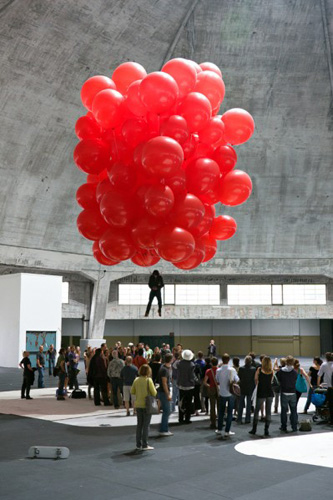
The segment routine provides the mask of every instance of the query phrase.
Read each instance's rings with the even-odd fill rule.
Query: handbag
[[[296,384],[296,386],[295,387],[297,392],[302,393],[308,392],[307,391],[307,385],[302,375],[299,370],[297,377]]]
[[[157,401],[156,397],[153,396],[149,394],[149,379],[147,379],[147,395],[145,398],[146,409],[146,413],[151,415],[160,413],[159,412],[159,410]]]
[[[239,397],[241,393],[239,384],[233,381],[233,374],[231,370],[230,380],[229,389],[229,390],[231,394],[237,397]]]

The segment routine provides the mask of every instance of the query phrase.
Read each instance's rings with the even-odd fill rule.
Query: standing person
[[[139,370],[142,365],[148,363],[146,358],[143,357],[144,350],[140,347],[136,356],[135,357],[133,362],[134,364],[137,368]]]
[[[194,369],[195,377],[194,400],[194,405],[195,415],[199,417],[199,410],[204,411],[201,405],[201,398],[200,396],[201,388],[204,376],[204,371],[205,363],[203,359],[203,354],[200,350],[198,353],[198,357],[195,361],[195,371]]]
[[[192,351],[186,348],[182,353],[182,359],[179,363],[177,367],[177,383],[179,390],[179,415],[178,419],[180,424],[188,424],[192,423],[190,419],[192,412],[192,402],[194,393],[195,381],[195,377],[194,372],[195,366],[192,360],[193,360],[194,355]]]
[[[290,412],[290,419],[292,430],[292,432],[296,432],[298,419],[297,412],[297,404],[296,389],[297,373],[294,369],[294,357],[290,355],[286,357],[286,366],[281,368],[276,374],[276,376],[280,382],[281,394],[281,425],[280,430],[283,432],[287,432],[287,412],[289,406]]]
[[[211,339],[208,348],[208,357],[213,358],[211,357],[216,357],[217,351],[214,339]]]
[[[127,416],[130,416],[131,387],[134,381],[138,375],[138,371],[137,367],[133,365],[133,361],[131,356],[127,356],[125,362],[125,366],[121,369],[120,375],[122,383],[123,391],[123,396],[125,404],[126,412]],[[132,397],[133,415],[135,414],[134,405],[135,396],[133,394]]]
[[[78,363],[76,349],[74,345],[70,346],[70,351],[68,355],[68,367],[69,385],[69,389],[73,389],[78,390],[79,388],[77,377],[78,369]]]
[[[84,353],[84,363],[86,376],[88,387],[88,395],[89,399],[92,399],[91,392],[92,385],[88,383],[88,375],[90,362],[94,353],[91,347],[92,346],[87,346],[87,348],[85,352]]]
[[[163,279],[158,270],[154,270],[149,279],[149,281],[148,285],[151,290],[150,292],[149,299],[146,310],[145,315],[145,317],[148,317],[153,300],[156,296],[158,303],[158,312],[159,316],[161,316],[162,304],[161,294],[161,290],[164,286],[164,284]]]
[[[251,356],[246,356],[244,361],[245,365],[239,368],[238,374],[240,381],[240,395],[238,412],[237,423],[242,424],[242,417],[244,406],[246,406],[245,423],[246,424],[250,423],[251,419],[251,399],[255,386],[255,380],[256,368],[252,364],[252,360]]]
[[[219,435],[222,435],[223,419],[227,405],[227,416],[224,437],[228,437],[236,433],[230,431],[232,420],[232,416],[235,398],[230,391],[230,384],[234,382],[237,383],[239,378],[234,368],[228,366],[230,359],[229,354],[225,353],[222,357],[222,366],[216,371],[216,379],[219,386],[218,416],[218,428],[215,432]]]
[[[207,388],[210,402],[210,429],[216,429],[216,407],[219,395],[219,391],[218,384],[216,380],[216,374],[218,363],[218,358],[214,357],[210,359],[211,367],[207,369],[205,373],[203,385]]]
[[[94,402],[95,406],[101,405],[100,397],[100,393],[102,393],[103,403],[104,401],[104,406],[111,406],[107,393],[107,371],[104,360],[102,356],[102,352],[101,348],[97,348],[95,354],[91,360],[89,368],[88,377],[88,381],[94,388]]]
[[[178,351],[175,351],[173,355],[173,360],[171,364],[172,376],[172,412],[174,412],[179,399],[179,391],[177,383],[177,367],[180,361],[180,355]]]
[[[161,355],[158,353],[156,353],[153,357],[153,358],[149,365],[152,371],[152,379],[155,386],[157,383],[157,379],[158,373],[160,369],[161,365]]]
[[[303,414],[307,414],[308,409],[309,409],[311,402],[311,398],[314,391],[318,386],[317,384],[318,376],[319,369],[323,362],[320,357],[315,357],[314,356],[312,365],[309,370],[308,375],[310,378],[310,385],[309,389],[306,403],[304,409]]]
[[[275,377],[277,381],[275,384],[273,380],[273,385],[272,390],[273,388],[274,398],[274,413],[276,414],[278,413],[278,409],[280,397],[280,385],[277,378],[276,373],[278,370],[285,366],[286,366],[286,358],[280,358],[280,366],[278,363],[278,359],[276,358],[274,362],[273,370],[275,373],[274,377]]]
[[[54,346],[55,345],[51,344],[47,352],[48,364],[49,376],[53,375],[53,371],[55,367],[56,349],[55,351]]]
[[[148,362],[150,362],[152,357],[153,353],[152,349],[150,348],[148,344],[145,345],[146,358]]]
[[[159,388],[158,386],[157,396],[160,402],[160,406],[162,410],[162,415],[159,434],[162,436],[171,436],[174,434],[169,431],[169,418],[171,411],[171,394],[170,390],[171,372],[171,364],[173,356],[170,352],[165,355],[165,362],[161,367],[158,373],[158,380]]]
[[[37,354],[36,359],[38,374],[38,388],[43,388],[45,387],[44,382],[44,374],[45,360],[45,356],[43,352],[44,348],[42,344],[40,347],[39,345],[39,351]]]
[[[59,380],[58,385],[58,389],[57,400],[65,400],[64,394],[65,390],[64,391],[66,377],[67,373],[66,368],[65,354],[65,350],[66,349],[62,348],[59,351],[59,355],[58,357],[56,366],[59,371],[58,372],[58,376]]]
[[[151,378],[151,370],[148,364],[143,364],[139,370],[139,377],[134,380],[131,390],[131,394],[135,396],[135,406],[137,414],[136,446],[137,451],[146,451],[155,449],[148,444],[148,438],[149,426],[151,419],[151,414],[147,413],[146,408],[146,402],[145,398],[149,395],[156,397],[157,392]]]
[[[308,383],[309,387],[309,393],[311,389],[311,384],[310,379],[308,375],[305,371],[300,365],[300,361],[297,359],[295,359],[294,362],[294,368],[297,372],[298,375],[300,375],[306,379]],[[297,404],[299,400],[302,394],[302,393],[296,390],[296,394],[297,402]]]
[[[256,354],[255,352],[251,352],[247,355],[251,356],[252,360],[252,367],[253,365],[256,369],[257,368],[261,366],[261,363],[257,361],[256,361],[255,357],[256,359]]]
[[[317,380],[317,386],[321,385],[321,377],[323,378],[322,383],[328,388],[327,397],[329,406],[330,416],[330,425],[333,425],[333,353],[327,352],[325,355],[326,361],[322,363],[319,370]]]
[[[24,351],[23,353],[23,357],[19,365],[24,371],[23,372],[23,381],[21,389],[21,399],[25,399],[29,400],[34,399],[30,397],[30,389],[32,384],[32,380],[34,371],[31,366],[31,362],[29,358],[30,353],[28,351]]]
[[[113,359],[109,362],[107,370],[107,375],[110,379],[111,383],[113,397],[113,401],[115,409],[119,409],[120,405],[119,396],[122,392],[122,385],[121,372],[125,364],[123,360],[118,358],[118,351],[114,350],[112,353],[112,357]]]
[[[272,388],[273,371],[271,358],[265,355],[262,361],[262,367],[257,368],[255,376],[255,382],[257,386],[257,396],[252,429],[248,432],[253,435],[257,434],[256,433],[259,416],[259,412],[265,402],[266,416],[264,432],[264,436],[269,436],[269,428],[271,420],[271,409],[274,395]]]

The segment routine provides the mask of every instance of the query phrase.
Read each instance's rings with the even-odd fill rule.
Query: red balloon
[[[193,138],[193,134],[194,135],[193,133],[190,138],[182,144],[183,154],[184,152],[184,159],[187,160],[191,157],[194,152],[196,148],[197,143],[196,142]]]
[[[168,177],[166,180],[166,185],[168,185],[172,190],[174,194],[176,199],[185,197],[187,193],[186,180],[186,175],[184,170],[183,169],[179,169],[172,177]]]
[[[87,139],[79,142],[75,148],[73,156],[75,162],[79,169],[89,174],[93,174],[97,175],[101,173],[106,167],[108,163],[110,158],[110,154],[109,149],[107,144],[102,141],[98,139]]]
[[[188,258],[194,252],[195,246],[195,242],[194,238],[190,232],[178,227],[170,226],[165,226],[158,231],[155,240],[156,249],[160,257],[168,261],[179,262]]]
[[[160,257],[158,256],[154,250],[139,250],[131,259],[131,261],[135,264],[142,267],[148,267],[154,265],[160,261]]]
[[[105,168],[97,175],[93,174],[89,174],[87,177],[87,183],[94,183],[96,184],[100,182],[108,177],[106,168]]]
[[[99,244],[101,252],[109,259],[117,261],[123,261],[131,258],[136,252],[135,247],[128,231],[115,228],[109,228],[103,235],[100,239]]]
[[[80,140],[89,139],[100,138],[101,132],[101,128],[93,117],[85,116],[81,116],[77,121],[75,127],[75,132],[77,136]]]
[[[154,248],[155,244],[155,239],[156,231],[160,229],[162,225],[161,221],[154,217],[144,216],[134,223],[131,233],[132,238],[134,242],[138,247],[145,248]]]
[[[196,132],[201,130],[207,126],[212,115],[212,108],[210,103],[208,99],[202,93],[198,92],[191,92],[186,96],[182,102],[179,107],[179,114],[184,117],[187,123],[190,132]]]
[[[92,107],[93,101],[96,95],[103,90],[110,89],[116,89],[115,83],[109,78],[105,76],[101,75],[97,75],[90,78],[83,84],[81,91],[81,99],[84,106],[91,111]]]
[[[166,72],[172,77],[173,77],[177,84],[179,89],[179,94],[181,98],[193,90],[195,86],[197,78],[197,73],[194,67],[190,62],[185,59],[181,58],[176,58],[168,61],[162,68],[162,72]]]
[[[130,119],[125,121],[123,125],[121,130],[123,139],[129,147],[134,148],[144,141],[149,140],[149,130],[146,121],[138,119]]]
[[[175,140],[168,137],[159,136],[148,141],[143,148],[142,155],[142,163],[145,170],[152,175],[158,175],[161,177],[174,175],[177,170],[181,166],[184,159],[184,155],[182,147]]]
[[[222,144],[226,144],[224,133],[225,126],[220,117],[216,116],[213,117],[205,128],[199,132],[200,141],[213,147],[216,148]]]
[[[162,136],[167,136],[175,140],[180,144],[183,144],[189,137],[189,133],[186,121],[182,116],[178,115],[172,115],[162,124],[160,128],[160,132]]]
[[[217,244],[215,240],[207,233],[201,237],[201,241],[203,242],[205,250],[205,256],[202,262],[206,262],[210,260],[215,256],[217,249]]]
[[[87,183],[82,185],[78,188],[78,189],[76,193],[76,198],[77,202],[82,208],[87,209],[93,209],[98,210],[98,207],[96,199],[96,192],[97,184]]]
[[[253,134],[255,128],[255,124],[253,119],[251,115],[245,110],[239,108],[235,108],[229,110],[222,115],[222,119],[225,125],[225,134],[226,138],[230,143],[234,145],[238,145],[248,141]]]
[[[199,63],[200,68],[204,71],[210,71],[215,72],[222,80],[222,73],[218,66],[213,63],[209,62]]]
[[[192,229],[191,230],[191,231],[195,238],[201,237],[202,236],[209,231],[212,225],[215,214],[215,207],[207,204],[204,204],[205,211],[204,215],[202,219],[197,226]]]
[[[191,256],[184,260],[180,262],[176,263],[174,263],[174,266],[180,269],[186,270],[190,270],[195,268],[197,267],[202,263],[205,256],[205,248],[204,244],[201,240],[197,240],[195,243],[195,247],[194,251]]]
[[[121,162],[116,162],[108,168],[108,176],[111,184],[115,190],[123,191],[128,192],[135,188],[137,178],[135,168],[133,165],[126,165]]]
[[[216,149],[212,157],[216,162],[219,166],[221,174],[225,174],[233,170],[237,162],[237,155],[235,150],[230,146],[226,145],[222,145]]]
[[[197,76],[197,82],[195,88],[195,92],[199,92],[206,96],[210,103],[213,109],[221,104],[224,98],[225,92],[225,86],[223,81],[215,72],[209,71],[204,71]]]
[[[118,264],[119,264],[120,261],[116,261],[106,258],[102,252],[101,251],[99,245],[99,241],[95,241],[92,248],[94,257],[99,263],[103,265],[112,266]]]
[[[213,219],[212,227],[209,232],[211,237],[217,240],[226,240],[232,237],[236,232],[237,228],[237,224],[234,218],[226,215],[221,215]]]
[[[197,74],[201,73],[203,71],[199,64],[197,62],[187,59],[186,58],[187,62],[188,62],[193,66],[196,71]]]
[[[108,192],[115,191],[114,187],[111,184],[108,177],[100,181],[96,186],[96,199],[98,204],[100,203],[103,196]]]
[[[144,197],[144,204],[146,209],[149,214],[155,217],[165,217],[172,209],[174,205],[174,195],[172,191],[168,186],[158,185],[152,185],[147,190]]]
[[[98,240],[105,231],[109,227],[105,220],[102,217],[99,211],[90,209],[84,209],[79,215],[77,219],[77,226],[80,233],[86,238],[90,240]]]
[[[100,210],[102,215],[107,222],[113,226],[121,228],[129,226],[134,216],[134,212],[135,208],[131,199],[117,192],[113,191],[111,192],[107,192],[102,198],[100,204]]]
[[[219,180],[220,174],[219,168],[216,162],[208,158],[199,158],[188,165],[185,172],[186,173],[187,187],[189,191],[197,196],[202,195],[209,191],[217,189]]]
[[[141,100],[140,95],[140,88],[141,80],[137,80],[130,85],[128,89],[126,98],[125,103],[128,109],[135,115],[139,117],[145,117],[147,114],[147,109]]]
[[[219,187],[220,181],[219,179],[219,184],[215,187],[208,190],[204,193],[199,196],[200,200],[205,204],[214,205],[219,202]]]
[[[96,95],[93,102],[93,106],[92,110],[95,118],[100,125],[104,128],[114,128],[119,125],[120,125],[123,119],[122,106],[124,99],[121,93],[115,90],[111,90],[107,89],[100,92]]]
[[[219,199],[222,204],[229,206],[234,206],[239,205],[243,203],[248,199],[251,194],[252,190],[252,183],[251,179],[248,174],[240,170],[233,170],[224,176],[222,180],[221,185],[219,189]]]
[[[169,74],[162,72],[154,72],[147,75],[140,83],[140,96],[142,101],[149,111],[159,114],[166,112],[174,105],[178,97],[179,93],[178,87],[176,82]]]
[[[213,155],[214,150],[211,146],[202,142],[198,142],[191,156],[190,161],[201,158],[209,158]]]
[[[112,75],[112,79],[116,85],[118,91],[123,94],[126,94],[130,85],[137,80],[140,80],[147,76],[146,70],[139,64],[135,62],[126,62],[119,65],[115,70]]]
[[[203,218],[205,214],[205,208],[202,202],[195,195],[188,193],[183,200],[179,201],[170,215],[170,221],[178,227],[181,227],[185,229],[190,230],[196,227],[200,223]]]

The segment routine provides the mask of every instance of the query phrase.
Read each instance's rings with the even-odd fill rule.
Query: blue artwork
[[[33,367],[37,366],[36,365],[36,354],[38,353],[40,345],[43,345],[46,362],[46,367],[48,367],[48,361],[46,353],[52,343],[56,347],[56,331],[26,331],[26,349],[30,354],[30,360]]]

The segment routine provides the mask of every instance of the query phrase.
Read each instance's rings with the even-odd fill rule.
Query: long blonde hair
[[[266,373],[267,374],[269,374],[273,372],[272,366],[272,362],[270,357],[268,356],[264,356],[264,357],[262,360],[262,371]]]

